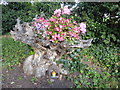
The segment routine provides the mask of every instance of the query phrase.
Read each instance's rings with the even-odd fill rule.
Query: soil
[[[64,76],[63,77],[61,80],[55,79],[49,79],[47,76],[47,75],[44,77],[39,78],[35,79],[37,80],[33,79],[34,82],[32,82],[32,80],[33,76],[27,76],[23,71],[22,67],[15,66],[14,69],[10,70],[4,69],[2,71],[2,88],[69,88],[74,87],[73,83],[67,80],[66,80]]]

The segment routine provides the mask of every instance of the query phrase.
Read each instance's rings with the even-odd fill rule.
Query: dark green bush
[[[44,3],[40,2],[42,3],[34,3],[33,5],[29,2],[9,2],[9,4],[5,6],[2,6],[2,32],[3,34],[7,32],[8,32],[13,29],[13,28],[16,23],[16,20],[19,16],[21,20],[25,22],[31,22],[36,15],[40,15],[42,11],[43,12],[43,14],[44,12],[46,17],[50,17],[53,13],[54,10],[60,6],[59,3],[52,3],[48,2]]]
[[[120,51],[117,50],[120,48],[116,47],[107,47],[103,45],[92,45],[91,47],[84,49],[75,49],[75,51],[73,53],[69,54],[69,56],[71,59],[72,60],[68,60],[63,57],[58,63],[63,63],[65,68],[69,70],[70,71],[69,73],[77,72],[80,74],[71,78],[70,76],[67,77],[68,79],[73,81],[75,85],[76,88],[118,88],[119,84],[120,77],[119,66],[119,55],[116,54],[119,53],[120,53]],[[99,70],[100,68],[104,71],[100,71],[98,72],[95,68],[91,67],[92,65],[95,66],[95,65],[99,66]],[[87,62],[91,62],[93,63],[90,65],[89,64],[88,65],[80,61],[82,60]]]
[[[97,38],[94,40],[95,44],[98,44],[103,43],[107,45],[118,45],[119,47],[120,43],[119,32],[120,25],[119,27],[120,18],[119,20],[120,14],[120,7],[119,9],[120,4],[116,2],[117,3],[109,3],[105,2],[107,3],[80,3],[76,6],[78,7],[74,9],[73,13],[74,13],[73,15],[77,14],[78,17],[74,19],[76,19],[79,23],[80,19],[82,21],[86,21],[87,25],[87,32],[84,38]],[[108,17],[105,17],[105,13],[106,15]]]

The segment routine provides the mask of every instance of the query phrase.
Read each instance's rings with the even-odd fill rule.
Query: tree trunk
[[[51,72],[55,71],[57,74],[58,76],[61,72],[63,74],[67,74],[67,71],[62,68],[62,64],[57,64],[56,61],[58,61],[63,55],[67,53],[67,49],[70,49],[75,47],[80,48],[82,48],[90,46],[91,44],[92,39],[86,40],[78,40],[79,44],[75,45],[71,45],[66,42],[63,42],[59,44],[55,44],[44,38],[38,38],[37,34],[33,31],[35,31],[33,27],[28,24],[30,23],[25,23],[25,22],[22,24],[20,24],[20,20],[18,18],[17,20],[17,24],[16,24],[14,29],[13,30],[15,31],[11,31],[11,34],[14,39],[20,41],[29,45],[32,46],[35,52],[35,54],[30,56],[25,59],[23,66],[24,73],[26,73],[28,75],[35,75],[37,77],[45,76],[47,71],[51,76]],[[45,33],[43,31],[43,37],[45,37]]]

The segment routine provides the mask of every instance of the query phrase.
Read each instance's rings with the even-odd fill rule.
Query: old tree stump
[[[20,41],[29,45],[34,49],[35,53],[35,54],[30,56],[25,59],[23,66],[24,73],[26,73],[28,75],[35,75],[37,77],[45,76],[46,72],[48,71],[49,73],[53,71],[58,72],[56,73],[67,74],[67,71],[63,69],[61,64],[59,64],[59,65],[55,62],[61,58],[61,56],[67,53],[67,49],[71,49],[71,48],[73,49],[74,47],[81,48],[87,47],[91,45],[91,43],[92,39],[86,40],[81,40],[75,41],[78,43],[75,45],[70,45],[69,43],[65,42],[65,41],[61,43],[55,44],[51,42],[47,39],[45,38],[46,34],[45,35],[45,30],[43,30],[42,35],[41,33],[42,37],[43,38],[39,38],[36,33],[33,26],[30,26],[30,23],[22,22],[24,23],[20,24],[20,20],[18,19],[17,18],[17,23],[13,29],[10,33],[11,33],[13,39],[16,40]]]

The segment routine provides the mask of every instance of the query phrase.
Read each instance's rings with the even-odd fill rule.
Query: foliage
[[[63,63],[65,68],[69,69],[70,73],[77,72],[81,73],[80,74],[74,77],[68,77],[68,79],[71,79],[74,83],[77,89],[82,87],[86,88],[90,87],[91,88],[99,88],[99,87],[103,88],[107,88],[111,87],[113,88],[117,88],[120,80],[119,66],[120,64],[119,57],[120,59],[119,54],[120,52],[118,47],[115,47],[120,45],[119,30],[119,20],[120,12],[119,3],[105,3],[107,2],[99,3],[88,3],[86,3],[82,2],[78,3],[76,8],[72,11],[72,20],[76,21],[77,23],[82,21],[86,22],[87,26],[87,31],[83,38],[83,39],[94,38],[93,44],[90,48],[82,49],[77,49],[72,53],[68,55],[73,59],[69,60],[66,60],[64,55],[63,58],[57,63]],[[12,29],[16,22],[17,17],[20,17],[23,21],[30,22],[31,22],[33,18],[37,15],[42,14],[42,12],[45,13],[46,17],[44,18],[50,18],[52,14],[52,13],[56,8],[60,8],[60,3],[52,3],[48,2],[44,3],[34,3],[36,4],[32,5],[29,3],[14,2],[10,2],[7,6],[2,6],[2,22],[3,26],[2,28],[3,32],[9,31]],[[2,53],[3,57],[3,65],[11,66],[19,63],[23,61],[21,60],[26,57],[29,53],[29,50],[33,55],[33,51],[26,45],[17,41],[13,41],[13,39],[9,38],[3,38],[3,45],[2,43],[3,51]],[[95,68],[91,68],[90,66],[85,64],[81,62],[82,58],[85,61],[90,61],[104,70],[106,72],[99,72],[95,71]],[[72,2],[64,2],[64,4],[71,5],[70,7],[76,4]],[[33,81],[34,83],[34,79],[33,77]]]
[[[77,49],[72,53],[68,55],[71,57],[71,60],[66,60],[64,57],[66,57],[65,55],[58,63],[63,63],[65,68],[68,69],[69,69],[70,73],[79,72],[80,74],[72,78],[68,76],[68,79],[72,80],[77,88],[83,88],[81,87],[88,88],[117,88],[119,83],[120,78],[119,78],[120,73],[118,72],[119,68],[119,55],[116,54],[119,53],[118,48],[119,47],[107,47],[103,45],[96,46],[94,45],[90,47],[85,49]],[[94,66],[95,65],[100,66],[98,67],[104,71],[99,72],[93,67],[92,67],[89,65],[82,62],[81,60],[83,60],[87,62],[92,62]]]
[[[88,38],[92,37],[96,39],[94,39],[95,44],[98,44],[103,43],[107,45],[118,45],[118,47],[120,43],[119,32],[119,21],[120,23],[119,15],[120,11],[118,10],[120,10],[119,6],[120,4],[116,2],[117,3],[113,2],[115,3],[80,3],[77,5],[77,9],[75,8],[73,12],[73,13],[75,13],[73,14],[78,16],[78,18],[74,18],[79,21],[80,20],[86,21],[87,25],[87,29],[88,31],[85,37]]]
[[[38,80],[37,78],[33,76],[31,79],[31,82],[34,83]]]
[[[31,22],[36,15],[40,15],[41,13],[45,13],[46,17],[49,17],[50,14],[50,16],[52,15],[51,12],[54,12],[52,11],[59,7],[59,3],[56,3],[52,2],[54,3],[50,2],[52,3],[48,2],[34,3],[33,5],[29,2],[9,2],[9,4],[5,6],[3,4],[2,7],[2,32],[3,34],[7,32],[8,32],[13,29],[13,28],[16,23],[16,20],[19,16],[21,20],[22,18],[22,21],[27,22]]]
[[[73,15],[74,19],[72,18],[74,20],[78,22],[85,21],[86,21],[87,27],[87,31],[88,31],[85,37],[88,38],[95,38],[94,41],[95,44],[99,43],[97,44],[103,43],[109,45],[113,44],[119,46],[120,44],[119,31],[119,24],[120,20],[119,18],[120,14],[120,10],[119,6],[120,4],[117,2],[110,3],[108,2],[101,2],[97,3],[93,2],[91,3],[85,2],[81,2],[79,3],[78,3],[76,8],[74,8],[72,12],[72,17]],[[44,13],[46,18],[50,18],[52,14],[52,13],[55,9],[60,8],[60,3],[62,2],[54,2],[34,3],[33,5],[29,2],[24,3],[22,2],[9,2],[9,4],[5,6],[2,6],[2,30],[4,34],[6,32],[12,30],[16,22],[17,17],[20,17],[23,21],[27,22],[31,22],[36,15],[40,15],[40,14]],[[64,5],[72,5],[68,7],[71,7],[77,3],[71,2],[64,2]],[[75,16],[77,17],[74,17]]]
[[[33,25],[34,25],[36,30],[37,30],[37,34],[41,34],[38,36],[42,36],[48,39],[53,42],[57,43],[65,40],[66,41],[70,42],[76,39],[80,39],[80,34],[84,34],[86,31],[86,24],[82,22],[82,23],[77,24],[75,20],[74,22],[70,17],[69,19],[67,15],[70,15],[71,13],[70,9],[66,6],[64,7],[62,8],[64,9],[60,8],[62,9],[57,9],[54,11],[54,15],[51,15],[53,16],[49,18],[51,19],[44,19],[44,17],[36,18]],[[43,35],[42,31],[43,32],[45,32],[47,36],[47,37]],[[68,18],[65,18],[66,17]]]
[[[5,38],[5,37],[1,39],[2,41],[2,56],[3,64],[2,62],[3,66],[4,67],[9,68],[15,65],[19,65],[22,61],[23,63],[23,59],[24,59],[29,55],[34,54],[34,53],[31,47],[25,44],[18,41],[15,41],[11,38]]]

